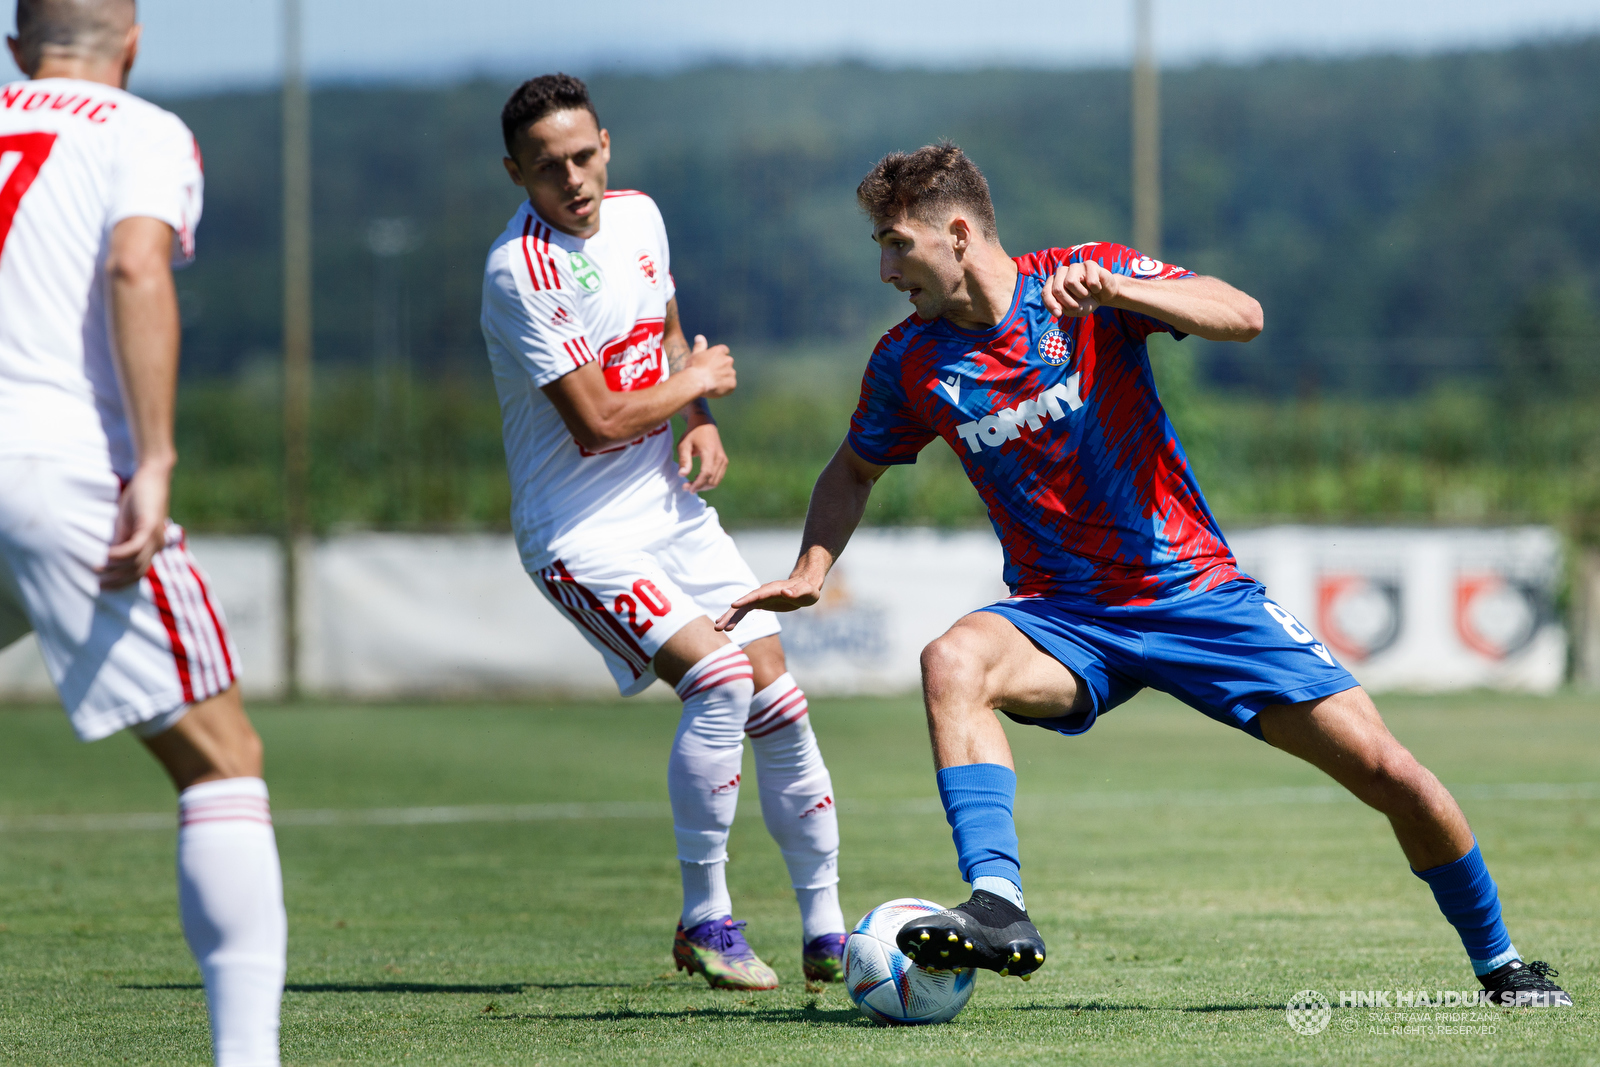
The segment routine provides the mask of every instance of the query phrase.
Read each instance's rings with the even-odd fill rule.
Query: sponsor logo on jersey
[[[603,347],[600,355],[603,371],[610,389],[616,393],[646,388],[656,384],[664,378],[663,333],[664,323],[660,318],[638,321],[629,333],[615,339]]]
[[[582,252],[574,251],[569,253],[569,267],[575,283],[585,291],[591,293],[598,292],[602,286],[602,277],[597,266]]]
[[[569,322],[571,317],[564,306],[558,306],[550,321],[552,327],[559,327]]]
[[[1070,411],[1076,411],[1084,405],[1079,393],[1080,375],[1076,373],[1029,400],[1024,400],[1016,406],[957,426],[956,432],[968,446],[971,453],[978,453],[987,448],[995,448],[1008,441],[1018,439],[1023,428],[1037,432],[1048,420],[1063,421]]]
[[[1040,357],[1048,364],[1055,366],[1065,365],[1070,359],[1072,354],[1072,336],[1058,328],[1051,328],[1041,337],[1037,346]]]
[[[651,254],[646,250],[641,249],[637,254],[638,266],[647,283],[653,288],[658,288],[660,283],[660,273]]]
[[[1166,264],[1147,256],[1140,257],[1129,264],[1130,273],[1136,276],[1145,277],[1152,276],[1163,272],[1166,268]]]

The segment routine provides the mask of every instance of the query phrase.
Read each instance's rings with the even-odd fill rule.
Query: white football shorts
[[[667,529],[658,539],[638,545],[601,544],[563,553],[559,559],[531,575],[539,588],[602,655],[624,697],[644,691],[656,678],[651,665],[656,652],[683,626],[701,617],[718,618],[734,600],[759,584],[730,537],[720,525],[714,508],[707,508],[698,516]],[[740,647],[781,631],[775,613],[753,610],[729,635]]]
[[[35,631],[47,668],[78,738],[95,741],[128,727],[147,737],[172,727],[189,706],[226,691],[235,681],[239,661],[220,606],[207,579],[186,548],[182,527],[168,523],[165,546],[137,585],[103,592],[95,568],[104,564],[114,530],[121,483],[113,472],[45,458],[0,456],[0,648]]]

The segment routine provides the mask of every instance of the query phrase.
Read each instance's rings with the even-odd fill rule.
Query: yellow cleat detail
[[[920,940],[925,942],[930,940],[930,933],[925,930],[920,934]]]
[[[1020,962],[1021,958],[1021,954],[1020,951],[1014,951],[1011,956],[1011,962]]]
[[[971,941],[967,941],[963,943],[963,948],[968,951],[970,951],[973,949],[973,945]]]
[[[1042,954],[1035,952],[1035,958],[1036,962],[1042,963],[1045,958]]]
[[[958,935],[952,931],[948,936],[947,941],[954,942],[958,940]]]
[[[949,950],[941,950],[939,954],[942,958],[946,958],[950,955]]]
[[[998,973],[1002,976],[1009,976],[1009,968],[1002,968]]]
[[[1027,982],[1031,980],[1031,973],[1020,975],[1021,981]]]

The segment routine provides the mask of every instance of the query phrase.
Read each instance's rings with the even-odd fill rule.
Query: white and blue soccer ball
[[[919,967],[898,949],[894,939],[903,925],[916,917],[945,910],[939,904],[919,898],[899,898],[876,907],[863,918],[848,937],[844,952],[844,985],[851,999],[866,1016],[882,1025],[916,1025],[948,1022],[966,1006],[975,986],[974,968],[938,970]]]

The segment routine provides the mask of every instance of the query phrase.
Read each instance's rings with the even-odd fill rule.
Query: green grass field
[[[1600,1053],[1600,701],[1571,695],[1546,700],[1477,696],[1381,701],[1392,727],[1460,796],[1500,886],[1512,935],[1526,955],[1554,962],[1579,1006],[1562,1013],[1475,1011],[1472,1023],[1493,1033],[1392,1034],[1381,1010],[1337,1007],[1328,1031],[1304,1037],[1287,1026],[1282,1006],[1297,990],[1472,989],[1464,955],[1423,884],[1409,874],[1382,818],[1333,792],[1313,770],[1158,696],[1140,697],[1078,740],[1012,727],[1022,786],[1018,804],[1029,906],[1051,948],[1050,961],[1029,985],[983,973],[970,1007],[949,1026],[888,1031],[866,1024],[837,986],[810,993],[799,976],[799,925],[778,852],[761,827],[754,789],[748,789],[731,846],[730,885],[754,946],[779,969],[785,987],[768,995],[720,993],[672,972],[669,951],[679,892],[663,779],[676,706],[624,705],[256,708],[266,743],[292,930],[282,1040],[286,1063],[520,1064],[590,1062],[684,1063],[1597,1064]],[[176,921],[170,791],[156,766],[129,737],[79,746],[56,709],[0,711],[0,1062],[11,1064],[209,1063],[203,995]],[[915,701],[816,701],[812,712],[841,800],[843,899],[850,920],[892,896],[963,900]],[[456,822],[386,824],[363,809],[535,805],[448,813]],[[83,816],[154,812],[156,818],[96,824]]]

